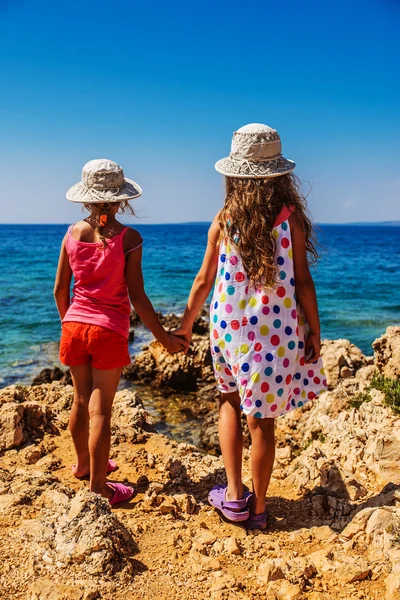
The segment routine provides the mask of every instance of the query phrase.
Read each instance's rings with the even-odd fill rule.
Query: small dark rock
[[[32,380],[32,385],[40,385],[46,383],[50,383],[53,381],[57,381],[61,380],[65,373],[57,366],[52,369],[48,368],[41,370],[39,374]]]

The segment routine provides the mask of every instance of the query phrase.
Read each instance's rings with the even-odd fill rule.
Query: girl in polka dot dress
[[[209,500],[228,520],[244,522],[247,527],[264,529],[266,525],[265,498],[273,466],[275,449],[274,419],[316,398],[327,387],[320,355],[320,327],[315,289],[308,265],[308,257],[317,258],[312,239],[312,228],[297,181],[291,172],[296,164],[281,156],[281,141],[276,131],[264,125],[252,124],[239,129],[233,136],[231,155],[216,164],[216,169],[226,177],[226,191],[225,206],[212,222],[203,264],[193,284],[181,327],[175,332],[190,339],[193,322],[215,282],[210,315],[210,329],[212,360],[220,396],[219,429],[220,443],[229,485],[216,487],[209,493]],[[242,445],[241,410],[246,414],[252,439],[251,456],[253,492],[246,490],[242,482]]]

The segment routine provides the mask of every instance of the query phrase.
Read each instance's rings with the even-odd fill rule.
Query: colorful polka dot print
[[[219,266],[211,308],[210,328],[211,348],[214,370],[218,388],[223,394],[238,390],[241,398],[241,408],[245,414],[258,418],[268,418],[280,416],[314,399],[326,389],[326,380],[321,359],[312,364],[305,364],[305,338],[309,330],[302,309],[296,302],[292,244],[289,224],[287,220],[274,227],[273,234],[276,241],[276,262],[278,270],[278,283],[271,289],[256,289],[250,285],[237,249],[223,240],[220,246]]]

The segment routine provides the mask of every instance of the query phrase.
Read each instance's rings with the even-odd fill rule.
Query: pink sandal
[[[112,497],[109,501],[111,506],[115,506],[115,505],[120,503],[129,501],[133,497],[134,493],[134,488],[125,485],[121,483],[115,483],[107,482],[107,486],[114,490],[114,493]]]
[[[118,467],[117,463],[114,460],[110,459],[109,458],[107,470],[107,474],[109,474],[116,470]],[[89,476],[90,475],[89,471],[87,474],[77,477],[77,479],[83,479]],[[70,468],[73,469],[74,469],[76,465],[74,465]]]

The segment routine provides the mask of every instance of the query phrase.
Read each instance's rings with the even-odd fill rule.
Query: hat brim
[[[117,192],[110,190],[93,190],[93,192],[81,182],[78,183],[73,186],[67,191],[66,196],[69,201],[74,202],[88,204],[113,203],[119,203],[137,198],[142,195],[142,189],[137,183],[132,180],[125,178],[124,183],[118,190]]]
[[[265,161],[249,161],[241,159],[235,159],[228,157],[219,160],[215,165],[215,169],[221,174],[228,177],[247,178],[257,179],[266,178],[270,178],[280,176],[289,173],[294,170],[296,163],[281,156],[279,156]]]

